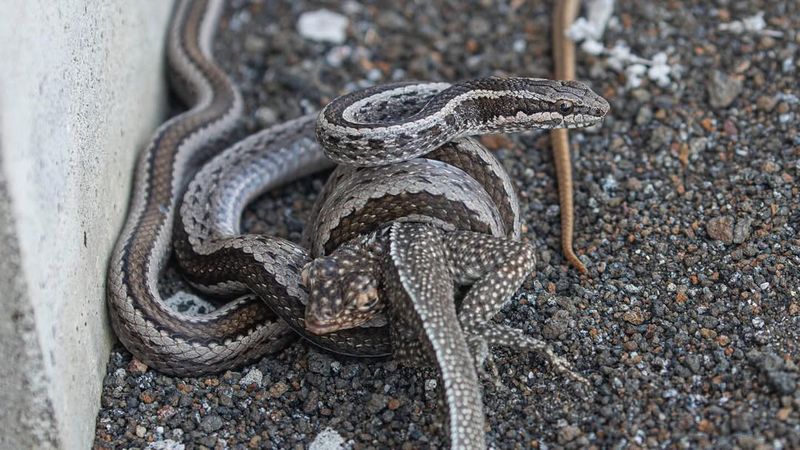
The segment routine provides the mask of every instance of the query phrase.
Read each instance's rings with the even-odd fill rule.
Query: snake
[[[168,33],[167,55],[173,89],[191,108],[160,125],[137,163],[128,215],[110,259],[107,281],[107,300],[112,326],[123,345],[142,362],[166,374],[189,376],[218,372],[240,366],[262,355],[285,347],[297,332],[322,347],[338,353],[363,356],[385,356],[392,352],[387,332],[362,327],[319,336],[305,331],[304,316],[308,293],[302,279],[303,268],[313,260],[307,248],[272,236],[240,234],[238,213],[249,200],[268,189],[339,163],[354,167],[372,167],[416,159],[449,142],[480,134],[543,128],[588,126],[599,122],[608,110],[608,103],[581,82],[521,78],[487,78],[457,83],[408,82],[363,90],[337,99],[316,115],[305,116],[258,133],[233,145],[241,149],[268,149],[272,163],[261,170],[245,171],[225,190],[223,181],[214,184],[214,169],[200,170],[236,136],[236,127],[243,114],[242,95],[213,59],[211,47],[223,2],[218,0],[179,1]],[[173,246],[188,279],[200,288],[214,293],[235,294],[247,290],[259,294],[241,297],[204,316],[192,316],[169,309],[158,289],[158,282]],[[208,203],[180,202],[185,193],[198,193],[198,186],[189,186],[194,176],[214,186],[207,194],[229,202],[223,213],[212,212]],[[213,215],[221,217],[220,228],[209,229],[202,221]]]
[[[223,1],[179,1],[166,44],[172,85],[190,108],[161,125],[138,161],[129,213],[109,264],[107,296],[112,325],[122,343],[140,360],[166,374],[191,376],[231,369],[284,347],[297,333],[324,349],[351,356],[394,356],[406,362],[422,361],[436,365],[444,384],[451,444],[459,449],[484,447],[482,407],[473,358],[486,345],[507,345],[542,352],[557,366],[560,361],[539,341],[488,321],[531,269],[535,260],[529,246],[519,242],[519,208],[509,179],[496,160],[470,136],[535,128],[580,127],[600,122],[609,105],[582,83],[525,78],[485,78],[457,83],[406,82],[374,87],[339,97],[321,111],[263,130],[229,147],[243,112],[241,94],[214,61],[210,49]],[[277,237],[241,233],[239,220],[245,204],[267,190],[330,167],[339,163],[312,213],[316,220],[307,233],[308,248]],[[345,327],[334,323],[334,333],[307,323],[309,299],[327,298],[333,292],[351,298],[371,312],[381,300],[392,304],[390,327]],[[173,250],[187,279],[200,290],[223,296],[243,295],[202,317],[182,314],[167,307],[158,289],[158,278]],[[453,277],[475,284],[457,313],[453,299]],[[375,274],[381,275],[379,297]]]

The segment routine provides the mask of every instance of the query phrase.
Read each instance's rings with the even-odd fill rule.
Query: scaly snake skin
[[[178,223],[176,249],[181,260],[194,261],[207,257],[210,250],[197,251],[203,235],[201,221],[189,223],[185,217],[194,217],[190,205],[184,218],[175,221],[179,201],[194,173],[229,139],[242,113],[242,97],[211,57],[210,46],[222,2],[218,0],[180,1],[169,33],[168,56],[175,88],[193,108],[161,125],[138,163],[128,217],[110,261],[108,276],[108,304],[113,327],[123,344],[139,359],[162,372],[178,375],[199,375],[239,366],[263,354],[284,347],[292,335],[284,322],[273,320],[271,312],[286,320],[289,326],[302,333],[305,290],[300,279],[300,270],[310,259],[305,248],[280,239],[262,236],[242,237],[210,246],[223,258],[212,264],[225,269],[216,274],[190,263],[189,278],[211,290],[234,292],[246,286],[260,294],[263,303],[250,297],[234,301],[206,316],[188,316],[167,308],[158,290],[158,279],[169,255],[174,223]],[[319,115],[316,133],[330,159],[354,165],[373,166],[424,155],[447,141],[474,134],[560,126],[585,126],[600,121],[609,105],[581,83],[542,80],[490,78],[451,85],[438,82],[397,85],[358,92],[335,101]],[[241,205],[262,190],[331,165],[308,138],[311,118],[306,118],[254,135],[239,146],[283,146],[274,181],[253,181],[247,195],[235,197],[232,205]],[[387,338],[367,329],[335,334],[313,341],[326,348],[348,354],[385,355],[390,351]],[[389,123],[381,123],[381,111],[391,111]],[[228,232],[238,233],[238,223],[228,223]],[[308,160],[298,157],[300,152],[311,152]],[[251,255],[249,262],[241,259],[243,253]],[[249,271],[248,277],[230,272]],[[410,115],[401,113],[410,110],[419,111]]]
[[[318,115],[308,115],[253,135],[208,161],[231,138],[242,111],[241,95],[214,62],[209,49],[222,2],[215,0],[180,1],[169,35],[168,53],[174,88],[192,108],[162,125],[139,160],[128,218],[111,259],[108,276],[108,304],[113,326],[122,343],[139,359],[162,372],[178,375],[196,375],[233,368],[286,345],[296,332],[331,352],[363,356],[384,356],[392,351],[405,362],[424,361],[436,365],[444,385],[451,445],[458,448],[484,447],[482,406],[473,357],[481,364],[482,345],[510,345],[543,353],[557,366],[562,363],[542,343],[489,321],[530,270],[535,260],[529,246],[519,243],[519,210],[510,180],[495,159],[468,135],[542,128],[587,126],[600,121],[609,105],[581,83],[519,78],[489,78],[457,83],[402,83],[368,89],[337,98]],[[333,165],[340,163],[320,197],[307,238],[312,250],[272,236],[240,234],[239,220],[243,207],[259,193]],[[349,280],[338,294],[356,293],[359,301],[377,302],[378,284],[371,284],[369,270],[381,276],[380,286],[391,308],[390,336],[385,327],[343,329],[337,324],[335,333],[309,333],[304,318],[307,298]],[[226,295],[250,293],[204,316],[186,316],[167,307],[158,291],[158,278],[169,256],[171,240],[185,276],[201,290]],[[456,315],[453,299],[453,281],[475,283]],[[325,266],[328,261],[362,263],[347,267]]]

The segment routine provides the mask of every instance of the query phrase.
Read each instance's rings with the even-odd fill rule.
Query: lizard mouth
[[[305,325],[306,330],[314,334],[318,335],[322,335],[337,331],[341,328],[340,327],[337,322],[329,321],[322,321],[317,319],[311,318],[306,318]]]

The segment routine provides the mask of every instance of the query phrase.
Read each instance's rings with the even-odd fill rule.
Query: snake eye
[[[562,115],[566,115],[571,113],[573,109],[573,104],[569,101],[564,100],[559,102],[557,106],[559,111]]]

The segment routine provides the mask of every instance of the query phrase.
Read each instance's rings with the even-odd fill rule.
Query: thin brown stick
[[[573,212],[573,186],[568,133],[566,129],[555,129],[550,132],[553,149],[553,154],[558,185],[561,223],[561,237],[562,251],[566,259],[581,273],[586,273],[587,269],[574,253],[573,246],[574,217]],[[555,0],[552,28],[553,54],[556,79],[575,79],[575,47],[573,42],[565,36],[565,31],[574,21],[577,16],[579,5],[578,0]]]

